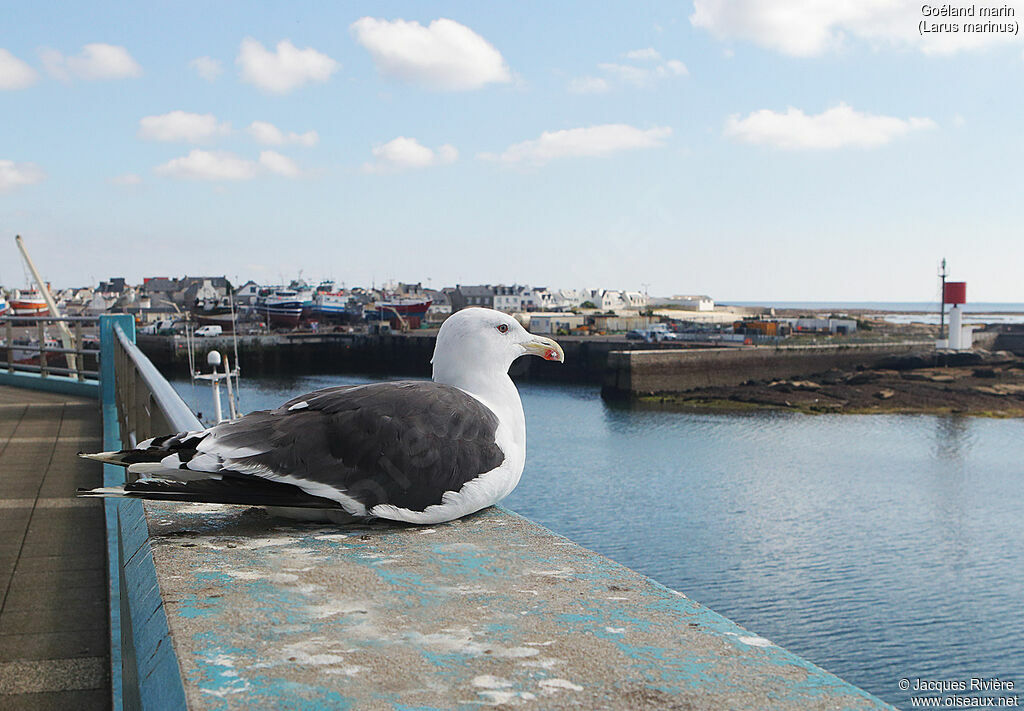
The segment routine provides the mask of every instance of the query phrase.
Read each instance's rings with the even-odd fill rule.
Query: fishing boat
[[[238,315],[232,305],[230,296],[226,296],[218,300],[214,299],[198,300],[191,312],[193,317],[199,325],[216,325],[221,326],[224,332],[233,332]]]
[[[305,295],[295,289],[275,289],[264,298],[258,308],[261,314],[265,315],[269,325],[273,326],[293,328],[297,326],[302,315],[305,303]]]
[[[390,300],[378,301],[372,307],[372,311],[376,312],[376,318],[382,318],[387,319],[392,317],[397,313],[404,317],[423,317],[432,303],[431,299],[413,298],[400,298]],[[366,316],[370,317],[369,310]]]
[[[17,290],[16,289],[10,301],[10,307],[14,316],[37,317],[45,316],[49,315],[49,310],[46,302],[41,292],[34,288]]]
[[[340,292],[319,292],[314,297],[311,313],[311,318],[322,320],[347,320],[351,314],[348,304],[350,298],[348,294]]]
[[[392,328],[400,328],[404,330],[408,328],[419,328],[424,317],[433,300],[411,297],[379,301],[364,311],[364,315],[367,321],[390,321]]]

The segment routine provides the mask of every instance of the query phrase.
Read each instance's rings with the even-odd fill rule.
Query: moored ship
[[[367,318],[381,318],[388,319],[397,313],[404,317],[423,317],[432,303],[431,299],[413,298],[401,298],[389,300],[379,301],[372,305],[367,311]],[[371,316],[372,312],[376,312],[376,316]]]
[[[234,326],[237,319],[237,314],[230,301],[231,297],[224,297],[219,301],[201,301],[197,303],[192,311],[192,315],[199,325],[216,325],[221,326],[224,332],[230,332],[234,330]]]
[[[311,309],[311,317],[315,319],[334,320],[344,320],[348,318],[350,312],[348,306],[349,296],[341,292],[320,292],[315,295]]]
[[[49,310],[46,302],[41,292],[36,289],[28,289],[24,290],[16,290],[10,301],[10,309],[13,316],[36,317],[40,317],[49,315]]]
[[[369,321],[375,320],[391,322],[392,327],[411,328],[419,328],[424,317],[433,300],[414,297],[408,297],[379,301],[367,308],[364,312],[365,318]]]
[[[275,326],[293,328],[297,326],[302,315],[306,300],[306,296],[297,290],[284,288],[274,290],[264,298],[258,309],[261,315],[265,315],[270,326]]]

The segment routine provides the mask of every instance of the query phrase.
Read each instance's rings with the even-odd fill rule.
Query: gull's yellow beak
[[[545,337],[533,335],[531,340],[522,345],[527,354],[540,356],[546,360],[553,361],[564,362],[564,352],[561,346],[553,340]]]

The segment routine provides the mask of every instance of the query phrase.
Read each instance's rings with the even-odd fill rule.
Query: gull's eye
[[[503,323],[498,325],[497,328],[498,331],[503,334],[507,333],[509,329],[508,325]]]

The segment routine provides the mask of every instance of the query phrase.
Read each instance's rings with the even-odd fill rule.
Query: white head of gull
[[[438,333],[433,358],[433,381],[394,381],[328,388],[294,398],[275,410],[259,411],[206,429],[147,439],[133,449],[82,456],[126,467],[138,480],[124,485],[78,492],[87,496],[117,496],[189,502],[232,503],[324,511],[328,516],[375,517],[425,524],[452,520],[497,503],[516,487],[525,465],[526,428],[521,400],[507,370],[521,355],[536,355],[551,361],[564,361],[563,349],[551,339],[530,334],[511,316],[491,309],[468,308],[449,316]]]
[[[480,400],[499,416],[500,421],[514,430],[517,440],[525,445],[525,421],[518,391],[508,374],[513,361],[524,355],[533,355],[560,362],[564,361],[563,349],[553,340],[529,333],[516,319],[505,313],[485,308],[468,308],[456,312],[443,323],[439,331],[432,360],[434,382],[454,386]]]

